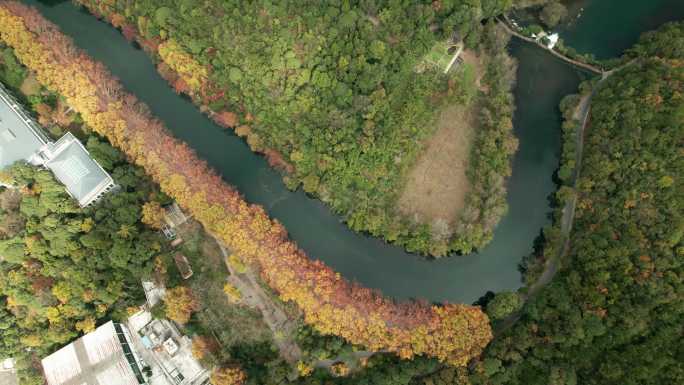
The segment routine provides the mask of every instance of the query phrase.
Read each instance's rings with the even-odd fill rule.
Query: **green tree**
[[[548,27],[552,28],[556,26],[561,20],[567,16],[567,10],[564,5],[557,1],[554,1],[544,6],[540,14],[541,19]]]
[[[522,301],[518,293],[504,291],[497,293],[491,301],[487,304],[486,311],[489,317],[494,320],[500,320],[520,309],[522,305]]]

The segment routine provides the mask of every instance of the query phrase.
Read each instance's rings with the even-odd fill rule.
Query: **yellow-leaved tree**
[[[164,210],[158,202],[154,201],[150,201],[145,203],[142,207],[142,217],[141,221],[152,228],[157,229],[161,229],[164,223],[165,214]]]
[[[214,369],[211,375],[211,383],[214,385],[245,385],[247,377],[243,370],[237,366],[225,366]]]
[[[166,295],[164,300],[166,308],[166,316],[170,319],[181,324],[186,324],[190,319],[193,312],[199,309],[199,303],[195,298],[190,288],[183,286],[179,286],[166,291]]]

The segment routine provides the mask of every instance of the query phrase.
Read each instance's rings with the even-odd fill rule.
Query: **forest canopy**
[[[504,44],[498,43],[480,22],[511,7],[511,1],[397,1],[269,2],[171,0],[155,1],[112,1],[81,0],[93,13],[106,18],[129,38],[135,38],[161,61],[158,71],[180,92],[187,93],[221,125],[234,128],[254,150],[265,154],[270,163],[286,170],[285,181],[291,189],[299,186],[328,204],[355,231],[365,231],[406,247],[409,251],[442,256],[453,250],[467,253],[486,244],[506,208],[504,180],[510,173],[510,157],[517,147],[511,130],[512,100],[508,70],[514,66],[505,57]],[[445,225],[427,217],[417,219],[397,210],[397,200],[425,140],[434,133],[439,114],[448,104],[474,105],[478,108],[477,129],[467,176],[472,186],[464,208]],[[475,90],[475,79],[465,73],[443,74],[443,68],[420,69],[425,56],[433,47],[446,42],[463,42],[468,48],[486,50],[484,92]]]
[[[17,188],[4,188],[0,194],[0,328],[2,335],[0,342],[0,356],[21,359],[23,365],[30,363],[34,357],[43,357],[83,333],[91,332],[101,319],[126,317],[125,308],[138,305],[145,298],[140,288],[140,279],[150,274],[152,257],[160,250],[159,235],[143,227],[140,218],[141,205],[150,190],[136,169],[124,162],[121,155],[104,142],[92,138],[88,146],[95,151],[102,149],[118,156],[112,160],[116,164],[111,170],[122,183],[123,191],[103,198],[103,202],[92,208],[81,209],[49,171],[20,163],[4,171],[4,177],[10,179]],[[127,184],[130,180],[139,181],[133,186]],[[132,186],[136,191],[125,191]]]
[[[684,68],[681,63],[684,58],[684,23],[667,24],[656,32],[647,33],[627,55],[636,60],[606,80],[592,100],[590,122],[585,131],[584,155],[577,190],[578,200],[575,223],[570,237],[570,252],[562,261],[563,268],[549,285],[526,305],[518,322],[491,343],[471,378],[472,384],[671,384],[684,382],[684,346],[681,342],[684,334],[684,266],[682,238],[684,230],[684,197],[682,186],[684,127]]]

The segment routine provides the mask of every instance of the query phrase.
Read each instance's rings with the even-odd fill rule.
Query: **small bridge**
[[[504,20],[497,18],[500,23],[499,23],[508,33],[521,39],[534,44],[548,51],[552,54],[564,61],[572,65],[576,66],[594,73],[599,75],[603,75],[605,71],[599,67],[573,59],[558,52],[556,50],[550,49],[546,46],[538,41],[529,37],[525,36],[518,32],[514,28],[510,26],[508,18],[504,15]]]

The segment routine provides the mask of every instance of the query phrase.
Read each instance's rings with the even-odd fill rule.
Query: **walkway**
[[[298,325],[297,321],[289,319],[286,313],[274,302],[257,281],[256,277],[250,267],[245,273],[239,273],[228,262],[229,253],[219,240],[215,238],[224,256],[225,263],[231,274],[228,279],[229,283],[237,288],[242,294],[241,303],[260,311],[265,322],[271,330],[274,336],[274,340],[283,358],[290,364],[296,364],[302,357],[302,352],[294,338]],[[330,369],[333,364],[351,358],[358,360],[370,357],[375,354],[386,351],[357,351],[348,356],[340,356],[327,359],[313,361],[313,367]]]
[[[259,310],[262,315],[264,321],[273,334],[275,343],[279,350],[282,357],[290,364],[294,364],[301,359],[302,352],[294,339],[297,331],[298,325],[297,321],[291,320],[288,316],[270,297],[260,285],[254,273],[250,267],[243,273],[239,273],[228,261],[229,254],[224,246],[217,237],[215,238],[223,254],[226,266],[230,272],[228,282],[239,290],[242,296],[241,302],[250,307]]]
[[[548,51],[557,57],[566,62],[577,67],[579,67],[599,75],[604,75],[604,70],[600,68],[593,65],[576,60],[568,57],[560,53],[553,49],[550,49],[539,41],[523,35],[516,31],[514,28],[510,27],[508,18],[504,15],[504,20],[497,19],[499,23],[508,33],[538,46]]]
[[[372,352],[374,351],[367,351],[358,351],[354,352],[347,356],[338,356],[333,358],[327,359],[320,359],[314,362],[313,365],[316,368],[322,368],[330,370],[333,364],[340,362],[344,362],[351,359],[358,360],[369,358],[374,355],[380,353],[384,353],[387,351]]]

